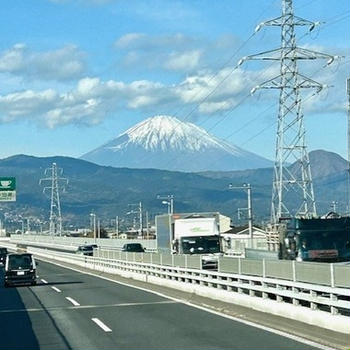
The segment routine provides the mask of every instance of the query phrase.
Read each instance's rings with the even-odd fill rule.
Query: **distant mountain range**
[[[69,179],[69,184],[61,195],[62,211],[65,223],[87,223],[92,209],[99,217],[110,220],[117,215],[127,220],[126,213],[130,211],[130,205],[141,201],[144,209],[148,211],[151,218],[156,214],[166,212],[166,207],[156,198],[158,194],[173,194],[175,198],[175,211],[180,212],[205,211],[218,211],[231,217],[237,214],[237,208],[247,207],[246,193],[240,190],[228,191],[228,183],[239,185],[249,182],[252,186],[254,216],[258,221],[269,219],[271,195],[272,168],[222,172],[189,173],[151,169],[135,169],[100,166],[83,160],[65,157],[53,157],[41,158],[19,155],[0,160],[0,176],[15,176],[17,180],[17,203],[2,203],[0,214],[5,212],[9,221],[20,214],[25,217],[35,216],[48,220],[50,200],[43,195],[39,181],[44,175],[44,170],[54,162],[64,170],[64,176]],[[332,201],[336,201],[340,210],[344,210],[348,200],[347,173],[347,162],[337,154],[320,150],[309,153],[313,172],[315,194],[319,213],[329,212]]]
[[[129,129],[115,139],[84,155],[80,158],[101,165],[145,169],[150,168],[177,171],[190,172],[213,170],[217,171],[250,169],[268,167],[274,164],[269,160],[230,144],[211,135],[203,129],[191,123],[181,121],[175,117],[165,116],[157,116],[147,119]]]

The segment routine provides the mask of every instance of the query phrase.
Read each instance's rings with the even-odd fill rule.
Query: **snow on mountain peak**
[[[257,155],[230,144],[211,135],[203,129],[191,123],[182,121],[172,116],[158,115],[140,122],[114,139],[85,154],[81,158],[101,165],[136,168],[151,168],[182,171],[231,170],[238,170],[261,167],[266,167],[271,165],[270,161]]]
[[[192,151],[203,151],[208,148],[218,148],[234,154],[239,153],[239,150],[221,141],[210,135],[203,129],[191,123],[181,121],[174,117],[163,115],[158,115],[147,119],[137,124],[129,129],[118,137],[126,140],[116,145],[109,145],[108,149],[116,151],[126,147],[131,144],[140,146],[147,150],[154,150],[159,149],[163,151],[167,151],[171,149],[179,151],[183,150]]]

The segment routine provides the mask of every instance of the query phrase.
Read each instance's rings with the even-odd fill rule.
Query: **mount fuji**
[[[211,135],[203,129],[191,123],[181,121],[175,117],[167,116],[154,116],[137,124],[107,143],[81,156],[82,159],[101,165],[132,168],[151,168],[176,171],[195,172],[212,170],[217,171],[239,170],[270,167],[273,163],[269,160],[230,144]]]

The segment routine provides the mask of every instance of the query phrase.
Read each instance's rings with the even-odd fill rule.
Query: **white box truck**
[[[215,217],[208,218],[199,217],[195,218],[178,219],[174,221],[174,225],[172,245],[172,254],[200,254],[202,257],[202,268],[207,269],[217,269],[218,263],[218,256],[222,255],[221,250],[218,222]]]

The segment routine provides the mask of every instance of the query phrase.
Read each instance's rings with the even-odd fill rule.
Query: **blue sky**
[[[78,157],[115,137],[133,125],[153,115],[166,114],[194,123],[226,141],[271,159],[274,155],[278,93],[263,91],[249,97],[249,90],[278,72],[279,65],[246,63],[238,69],[233,69],[241,57],[276,48],[280,45],[279,28],[267,27],[252,36],[257,24],[280,15],[281,0],[228,1],[193,0],[12,0],[2,3],[0,41],[0,123],[2,139],[0,154],[1,158],[21,153],[39,156],[64,155]],[[345,56],[328,67],[323,68],[325,62],[300,63],[300,71],[314,80],[333,86],[310,99],[306,93],[304,113],[309,150],[322,148],[346,156],[346,128],[347,122],[345,81],[349,74],[349,30],[350,4],[348,0],[327,1],[323,0],[294,0],[295,15],[314,21],[324,22],[309,34],[306,27],[298,29],[298,45],[334,55]]]

